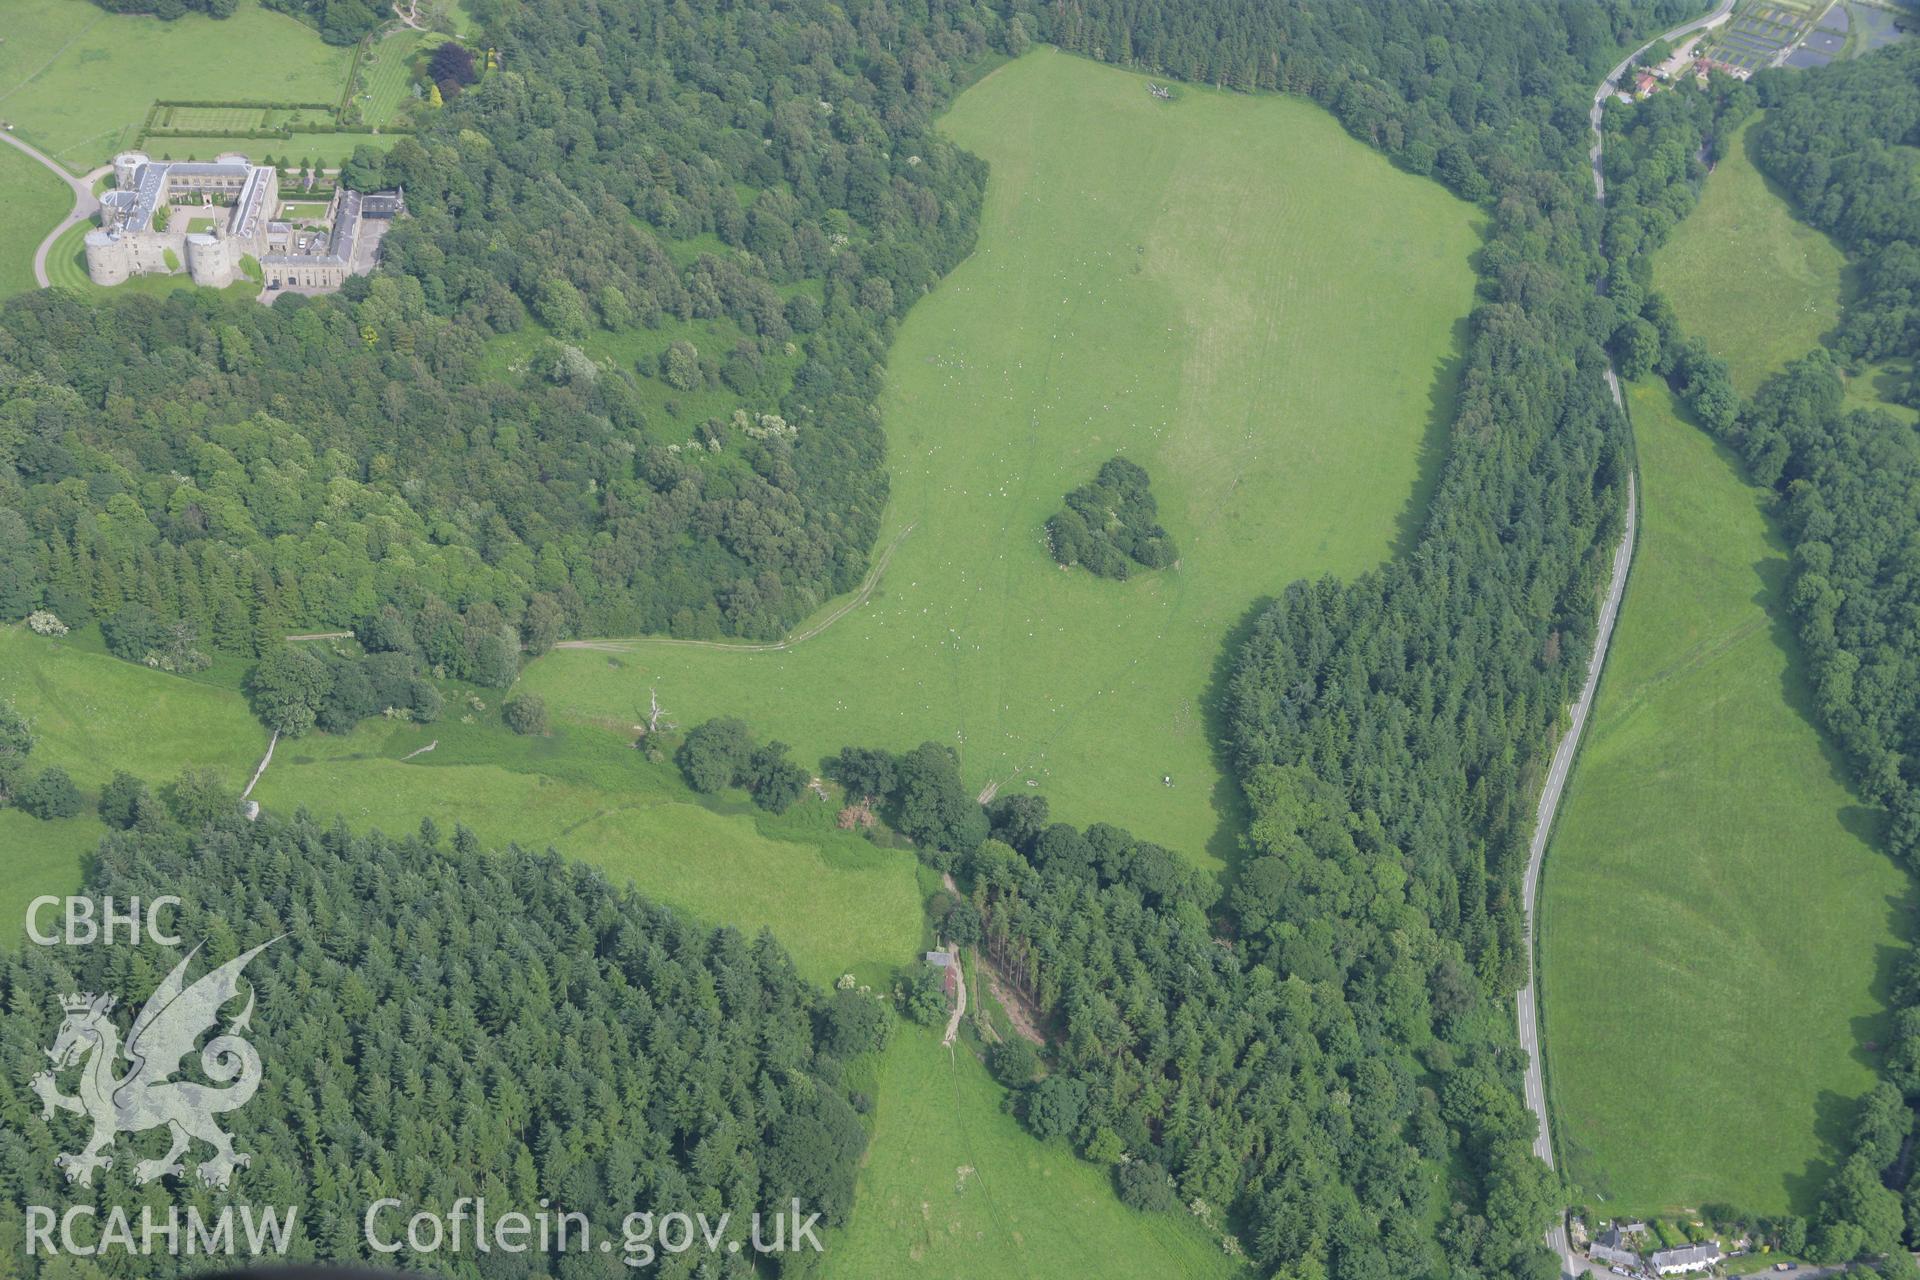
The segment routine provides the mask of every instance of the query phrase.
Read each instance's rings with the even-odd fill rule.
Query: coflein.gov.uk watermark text
[[[584,1213],[552,1209],[544,1198],[536,1211],[489,1214],[484,1198],[461,1197],[445,1214],[422,1210],[408,1215],[400,1199],[381,1199],[369,1205],[363,1217],[364,1242],[374,1255],[615,1253],[628,1268],[648,1268],[661,1258],[693,1251],[770,1254],[823,1250],[816,1213],[803,1215],[799,1200],[772,1214],[753,1212],[742,1225],[732,1213],[637,1212],[626,1215],[615,1233],[598,1233]],[[298,1208],[228,1205],[208,1213],[194,1206],[124,1208],[77,1204],[64,1207],[28,1206],[24,1245],[29,1256],[223,1257],[285,1255],[295,1235]]]
[[[637,1211],[624,1217],[617,1234],[597,1234],[584,1213],[552,1209],[544,1198],[534,1213],[510,1211],[490,1216],[484,1198],[459,1197],[445,1214],[423,1210],[406,1217],[402,1200],[387,1198],[370,1204],[363,1219],[364,1239],[377,1255],[463,1253],[618,1253],[627,1267],[651,1267],[662,1254],[677,1255],[693,1251],[771,1254],[824,1250],[816,1231],[820,1214],[803,1214],[799,1199],[772,1214],[751,1213],[744,1235],[733,1214]]]

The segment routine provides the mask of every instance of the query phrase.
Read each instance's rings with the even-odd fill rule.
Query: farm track
[[[974,957],[985,977],[988,989],[995,1000],[999,1003],[1016,1033],[1042,1049],[1048,1044],[1046,1038],[1038,1028],[1040,1015],[1014,983],[1003,975],[990,956],[979,948],[972,948]],[[947,891],[957,898],[964,898],[951,872],[942,872],[942,882]]]

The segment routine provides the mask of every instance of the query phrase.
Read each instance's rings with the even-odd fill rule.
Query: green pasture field
[[[231,18],[217,20],[193,11],[172,22],[146,16],[109,14],[87,0],[7,0],[5,41],[0,43],[0,116],[14,123],[18,134],[79,174],[105,162],[134,139],[155,99],[203,100],[213,96],[237,100],[334,102],[343,93],[353,50],[323,44],[317,33],[290,17],[261,8],[257,0],[243,0]],[[176,158],[186,158],[178,139],[154,140],[154,153],[171,148]],[[257,152],[262,146],[256,141],[219,148]]]
[[[0,222],[0,299],[37,287],[33,271],[33,256],[41,241],[73,208],[73,196],[67,187],[44,166],[11,146],[0,145],[0,189],[7,193],[7,214]]]
[[[808,978],[824,984],[851,970],[876,984],[915,954],[924,910],[911,853],[883,849],[833,826],[837,807],[808,794],[782,817],[766,816],[737,794],[719,805],[697,804],[670,764],[650,764],[607,726],[565,726],[552,738],[517,738],[499,723],[496,692],[486,691],[487,710],[476,715],[452,697],[444,721],[428,726],[374,719],[346,737],[283,739],[254,796],[270,811],[344,815],[354,826],[405,834],[430,815],[447,830],[464,822],[490,846],[554,847],[713,923],[774,930]],[[49,641],[15,626],[0,629],[0,665],[5,690],[39,735],[30,767],[65,766],[83,789],[94,793],[119,768],[159,786],[188,766],[214,768],[237,792],[252,774],[268,738],[236,690],[244,664],[225,663],[206,679],[188,679],[144,669],[102,653],[96,636]],[[77,877],[77,854],[100,834],[97,822],[88,835],[46,830],[53,843],[11,893],[56,892]],[[401,760],[432,742],[433,750]]]
[[[43,822],[16,808],[0,808],[0,849],[5,851],[7,875],[0,877],[0,949],[13,949],[23,938],[26,909],[35,897],[45,895],[64,896],[77,892],[81,886],[82,859],[95,848],[107,829],[91,808],[71,818]],[[43,916],[43,928],[50,921]]]
[[[915,954],[924,913],[911,853],[883,849],[833,826],[838,806],[808,793],[780,818],[764,815],[737,792],[717,807],[698,803],[669,764],[650,764],[606,726],[564,725],[550,738],[519,738],[503,730],[491,690],[488,713],[466,726],[452,701],[444,721],[429,726],[371,720],[345,738],[314,735],[284,744],[255,795],[267,808],[343,814],[355,827],[405,833],[429,815],[449,831],[457,821],[475,830],[488,846],[552,847],[710,922],[735,925],[749,934],[771,927],[807,978],[825,985],[850,970],[875,983]],[[407,761],[401,758],[435,741],[440,745]]]
[[[68,769],[82,789],[96,789],[121,769],[158,784],[174,777],[186,764],[214,768],[239,789],[266,748],[268,735],[235,692],[212,681],[168,675],[110,657],[96,638],[77,632],[63,640],[37,637],[19,625],[0,627],[0,672],[5,672],[5,694],[33,723],[38,742],[28,761],[33,769],[55,764]]]
[[[1064,1143],[1038,1143],[1002,1106],[1005,1093],[964,1043],[951,1050],[941,1047],[938,1030],[901,1024],[878,1064],[871,1145],[860,1174],[853,1217],[847,1228],[827,1240],[825,1275],[835,1278],[910,1276],[926,1280],[966,1280],[988,1276],[1098,1276],[1106,1280],[1231,1276],[1238,1270],[1213,1238],[1185,1213],[1142,1214],[1125,1207],[1114,1195],[1107,1170],[1078,1159]]]
[[[1757,115],[1730,137],[1727,153],[1707,182],[1696,210],[1676,227],[1655,261],[1655,285],[1669,298],[1686,333],[1703,337],[1714,354],[1726,360],[1737,391],[1750,396],[1766,376],[1817,347],[1839,323],[1841,309],[1855,287],[1845,252],[1828,235],[1797,218],[1788,199],[1756,167],[1749,147]],[[1913,422],[1916,411],[1881,398],[1900,371],[1874,367],[1849,383],[1849,405],[1885,411]]]
[[[978,250],[910,313],[892,350],[883,402],[893,497],[876,553],[899,540],[876,594],[815,639],[769,654],[641,640],[612,672],[602,652],[562,651],[532,664],[523,683],[572,716],[606,716],[655,686],[685,722],[738,713],[809,761],[851,742],[904,749],[929,738],[958,748],[972,788],[1041,786],[1064,818],[1114,821],[1216,867],[1231,852],[1230,789],[1217,765],[1212,683],[1229,636],[1264,598],[1302,575],[1353,575],[1385,560],[1416,531],[1451,403],[1477,231],[1473,210],[1431,182],[1399,172],[1304,101],[1184,89],[1173,104],[1151,98],[1143,77],[1040,48],[988,75],[959,99],[941,127],[992,165]],[[1177,566],[1117,583],[1055,566],[1044,543],[1044,519],[1115,453],[1144,465],[1182,557]]]
[[[1750,396],[1765,376],[1821,345],[1822,337],[1837,326],[1844,297],[1845,254],[1830,237],[1795,217],[1788,201],[1757,168],[1749,152],[1757,115],[1728,139],[1727,152],[1707,181],[1697,208],[1675,228],[1655,262],[1655,284],[1669,299],[1687,334],[1703,337],[1713,352],[1727,361],[1735,387]]]
[[[1904,950],[1914,896],[1907,878],[1878,847],[1879,820],[1849,788],[1845,765],[1819,735],[1783,596],[1786,551],[1732,457],[1686,421],[1663,385],[1639,385],[1630,391],[1643,483],[1642,534],[1610,658],[1546,864],[1541,924],[1544,1035],[1559,1148],[1578,1197],[1607,1215],[1645,1215],[1718,1201],[1755,1214],[1814,1213],[1858,1098],[1876,1082],[1889,970]]]

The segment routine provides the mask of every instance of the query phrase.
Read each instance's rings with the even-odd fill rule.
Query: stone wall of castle
[[[185,231],[199,205],[171,205],[174,184],[170,176],[161,180],[157,203],[169,211],[169,226],[164,230],[126,225],[126,220],[90,231],[85,238],[85,258],[90,279],[101,285],[116,285],[137,274],[187,272],[195,284],[222,288],[240,277],[243,257],[264,257],[269,249],[269,224],[278,209],[278,172],[271,167],[248,166],[250,178],[224,207],[226,223],[220,231],[189,234]],[[145,173],[151,182],[150,162],[142,153],[132,152],[115,157],[114,167],[119,191],[131,190]],[[247,164],[243,157],[221,157],[221,163]],[[200,189],[197,175],[188,179],[190,194]],[[253,198],[243,206],[239,197],[251,187]]]

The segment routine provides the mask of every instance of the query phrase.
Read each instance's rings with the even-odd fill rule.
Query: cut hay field
[[[1845,766],[1818,734],[1782,595],[1785,550],[1731,457],[1678,413],[1664,385],[1636,385],[1630,396],[1643,481],[1642,534],[1607,668],[1546,863],[1541,921],[1544,1036],[1557,1138],[1576,1196],[1603,1214],[1639,1215],[1719,1201],[1759,1215],[1814,1212],[1855,1100],[1877,1081],[1873,1041],[1886,1042],[1885,987],[1911,921],[1912,888],[1877,844],[1877,822],[1845,782]]]
[[[43,237],[67,215],[73,206],[73,194],[58,178],[41,164],[11,146],[0,145],[0,190],[6,193],[7,215],[0,219],[0,299],[34,288],[33,257]]]
[[[324,44],[315,31],[287,16],[261,8],[257,0],[242,0],[234,15],[221,21],[193,11],[171,22],[145,16],[109,14],[87,0],[7,0],[4,42],[0,42],[0,117],[15,123],[17,133],[78,174],[102,163],[133,140],[155,99],[205,100],[216,90],[221,99],[336,102],[344,91],[353,50]]]
[[[911,958],[921,937],[922,902],[911,854],[881,849],[833,826],[830,808],[811,798],[775,819],[741,801],[717,807],[696,803],[669,764],[650,765],[605,728],[568,727],[552,738],[517,738],[500,727],[496,706],[465,725],[455,703],[443,723],[423,726],[374,719],[348,737],[315,736],[282,742],[254,797],[270,810],[344,816],[357,827],[406,833],[429,815],[447,829],[464,822],[490,846],[554,847],[710,922],[733,924],[750,933],[771,926],[809,978],[825,984],[852,968],[872,982]],[[268,738],[233,687],[145,670],[98,652],[98,641],[49,641],[16,627],[0,628],[0,687],[34,723],[39,739],[29,767],[65,766],[84,790],[95,791],[119,768],[159,786],[188,766],[213,768],[237,791],[248,780]],[[9,893],[57,892],[77,878],[77,855],[99,837],[99,823],[71,832],[26,820],[28,834],[47,837],[46,849]],[[434,751],[400,759],[434,741]]]
[[[977,1280],[981,1277],[1101,1276],[1107,1280],[1225,1277],[1237,1272],[1218,1244],[1184,1213],[1142,1215],[1117,1201],[1105,1170],[1075,1158],[1064,1144],[1038,1143],[1001,1104],[1006,1095],[963,1042],[954,1052],[940,1046],[938,1031],[901,1024],[878,1065],[871,1145],[860,1175],[851,1224],[827,1241],[825,1274],[832,1280],[911,1276],[926,1280]]]
[[[612,671],[603,652],[562,651],[532,664],[524,683],[574,716],[625,715],[653,684],[684,722],[738,713],[810,761],[849,742],[903,748],[929,738],[958,748],[970,786],[1043,787],[1061,817],[1115,821],[1213,866],[1232,852],[1208,689],[1230,633],[1259,601],[1302,575],[1354,575],[1386,559],[1416,528],[1454,387],[1453,366],[1472,288],[1475,213],[1435,184],[1397,171],[1313,105],[1184,88],[1171,104],[1150,97],[1144,77],[1039,48],[969,88],[942,122],[946,134],[992,163],[978,250],[909,314],[892,349],[883,406],[893,490],[880,547],[908,530],[872,599],[792,651],[750,654],[643,640]],[[1043,523],[1065,494],[1118,452],[1145,466],[1182,558],[1176,567],[1117,583],[1055,566],[1044,544]]]

